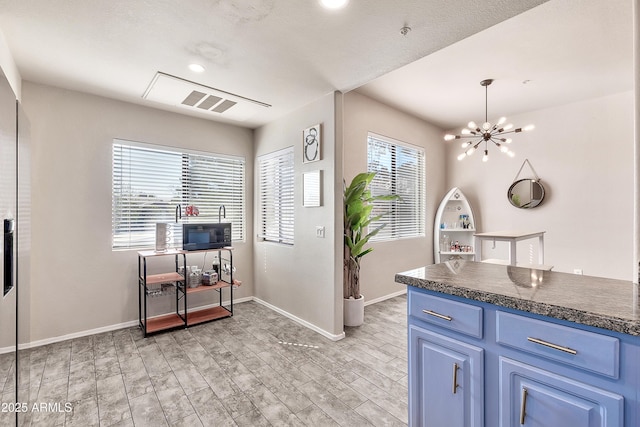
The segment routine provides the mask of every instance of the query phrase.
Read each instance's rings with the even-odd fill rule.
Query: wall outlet
[[[583,274],[583,270],[581,269],[574,269],[573,272],[574,274],[581,275]]]
[[[321,238],[325,238],[325,227],[323,226],[316,226],[316,237]]]

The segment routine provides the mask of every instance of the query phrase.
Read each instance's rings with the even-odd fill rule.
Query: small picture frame
[[[306,163],[318,161],[321,159],[321,126],[319,123],[308,128],[303,131],[303,140],[302,144],[303,152],[303,163]]]
[[[321,170],[312,171],[303,173],[303,207],[319,207],[322,205],[321,194],[321,181],[322,175]]]

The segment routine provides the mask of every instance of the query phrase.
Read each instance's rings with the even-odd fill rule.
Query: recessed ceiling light
[[[321,5],[326,8],[329,9],[338,9],[344,7],[348,2],[348,0],[320,0]]]
[[[205,71],[205,69],[202,65],[195,63],[193,63],[189,65],[189,69],[194,72],[201,73]]]

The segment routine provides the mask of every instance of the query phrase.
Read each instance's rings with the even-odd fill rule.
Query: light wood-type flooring
[[[365,324],[357,328],[346,328],[346,339],[334,342],[255,302],[235,304],[233,317],[145,338],[137,327],[80,338],[21,351],[21,358],[30,361],[19,363],[22,381],[19,409],[27,411],[19,416],[20,426],[168,426],[209,427],[234,426],[402,426],[407,424],[407,338],[406,295],[365,307]],[[15,367],[11,357],[3,354],[0,358],[0,382],[3,410],[0,414],[0,426],[12,425],[16,415],[10,412],[15,395],[12,377]]]

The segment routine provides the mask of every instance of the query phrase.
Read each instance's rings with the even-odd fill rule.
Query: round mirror
[[[545,194],[545,190],[540,180],[530,179],[521,179],[516,181],[509,187],[507,195],[510,203],[517,208],[528,209],[539,206],[543,202]]]

